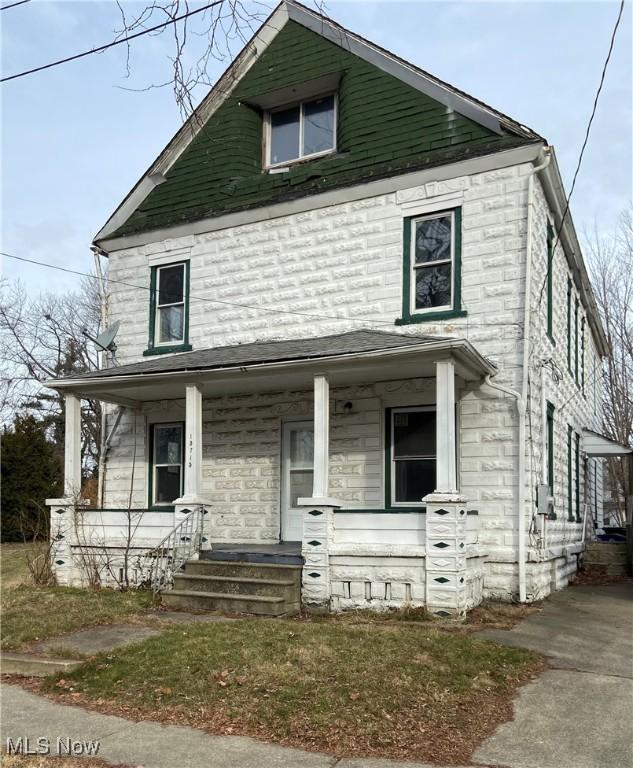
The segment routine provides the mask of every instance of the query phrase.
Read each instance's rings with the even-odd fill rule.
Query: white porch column
[[[304,560],[302,575],[302,603],[307,610],[319,612],[329,610],[331,589],[329,554],[334,537],[334,510],[342,506],[342,502],[328,496],[329,462],[329,383],[326,375],[319,374],[314,376],[314,450],[313,493],[311,498],[299,498],[298,504],[305,507],[303,524],[302,553]]]
[[[314,380],[314,462],[313,485],[313,498],[324,498],[328,496],[329,466],[329,381],[325,375],[315,375]]]
[[[81,405],[80,398],[68,392],[65,396],[65,450],[64,473],[64,497],[77,499],[81,491]]]
[[[453,494],[457,493],[456,460],[455,396],[455,368],[453,360],[441,360],[436,362],[436,464],[437,468],[436,487],[436,493],[444,493]]]
[[[210,517],[208,513],[207,504],[202,497],[202,393],[200,387],[194,384],[187,384],[185,390],[184,476],[184,495],[174,501],[174,525],[178,524],[196,507],[201,507],[204,518],[201,549],[211,549]]]

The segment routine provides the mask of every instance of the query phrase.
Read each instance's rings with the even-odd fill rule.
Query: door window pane
[[[159,308],[159,342],[164,343],[176,341],[180,341],[184,339],[184,304],[170,306]]]
[[[395,502],[400,503],[406,502],[419,503],[425,495],[433,492],[436,486],[436,459],[401,459],[395,461]]]
[[[303,138],[303,156],[332,149],[334,145],[334,96],[329,96],[317,100],[305,103],[303,107],[304,111]]]
[[[271,113],[270,120],[271,147],[270,152],[270,163],[275,164],[299,158],[300,114],[300,106],[291,108]]]
[[[313,430],[303,429],[295,429],[290,432],[290,461],[291,469],[307,469],[312,470],[314,458],[314,435]]]
[[[308,498],[312,496],[313,488],[313,473],[312,469],[308,470],[296,470],[290,469],[290,507],[298,507],[298,498]]]
[[[156,476],[155,495],[155,503],[160,504],[170,504],[181,495],[181,466],[162,466],[155,469]]]
[[[156,464],[180,464],[182,459],[182,426],[174,425],[176,426],[156,426],[154,436],[154,460]]]

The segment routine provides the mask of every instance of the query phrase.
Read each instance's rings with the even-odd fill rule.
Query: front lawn
[[[335,621],[256,620],[246,619],[239,622],[200,624],[173,627],[160,636],[94,659],[61,680],[47,680],[47,690],[69,700],[127,716],[177,722],[217,733],[250,735],[258,738],[339,755],[377,756],[446,762],[467,762],[473,748],[500,723],[512,717],[512,696],[516,688],[541,668],[541,660],[526,650],[502,647],[467,636],[441,631],[428,624],[412,626],[395,623],[348,625]]]
[[[98,625],[117,622],[145,612],[152,604],[152,594],[148,592],[119,592],[112,590],[86,590],[63,587],[37,587],[22,585],[14,587],[3,588],[0,598],[1,625],[1,649],[19,649],[31,642]]]

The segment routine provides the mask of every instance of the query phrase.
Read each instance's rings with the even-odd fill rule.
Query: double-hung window
[[[152,466],[150,482],[150,506],[170,505],[183,494],[183,433],[184,429],[182,423],[161,423],[151,425],[151,433],[150,437]]]
[[[436,486],[436,411],[433,407],[422,407],[393,408],[387,410],[387,434],[389,450],[390,484],[388,491],[387,506],[393,507],[404,506],[423,506],[422,500],[424,496],[434,491]]]
[[[268,167],[282,166],[295,161],[317,157],[336,150],[336,133],[337,107],[335,95],[332,94],[278,109],[269,111],[266,115],[267,138],[266,147],[266,163]]]
[[[547,311],[547,333],[551,341],[554,343],[553,330],[553,260],[554,232],[552,226],[548,222],[547,231]]]
[[[144,354],[155,354],[172,351],[184,351],[191,348],[188,343],[189,279],[189,261],[152,267],[150,301],[150,328],[148,348]]]
[[[403,287],[403,316],[395,323],[399,325],[462,315],[461,305],[461,209],[457,209],[404,219]]]
[[[554,495],[554,416],[555,408],[553,404],[548,402],[546,410],[546,445],[547,467],[547,481],[550,491],[550,495]]]

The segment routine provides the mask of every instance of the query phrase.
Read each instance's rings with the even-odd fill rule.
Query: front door
[[[286,541],[301,541],[303,533],[303,508],[299,507],[296,501],[300,498],[312,496],[313,482],[314,429],[312,421],[283,423],[282,446],[281,518],[281,540]]]

